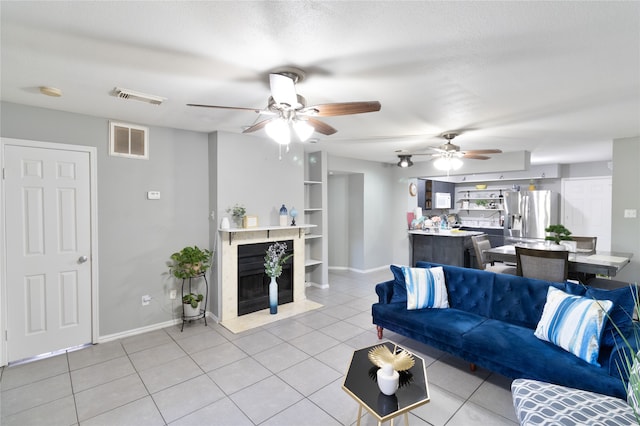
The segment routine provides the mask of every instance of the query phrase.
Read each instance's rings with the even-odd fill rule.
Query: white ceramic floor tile
[[[71,370],[74,370],[97,364],[116,358],[127,355],[120,340],[93,345],[81,350],[70,352],[68,354],[69,366]]]
[[[468,402],[459,410],[447,424],[447,426],[487,425],[498,426],[511,426],[518,425],[518,423],[505,418],[474,404],[475,403]]]
[[[357,419],[358,407],[358,403],[343,390],[342,386],[344,379],[340,378],[332,383],[309,396],[308,399],[316,405],[328,413],[340,423],[344,425],[352,425]]]
[[[209,377],[228,395],[232,394],[242,389],[266,378],[272,375],[272,372],[267,369],[254,359],[246,357],[238,361],[215,370],[208,373]]]
[[[138,375],[133,374],[104,384],[103,384],[75,394],[78,417],[80,422],[132,402],[148,395],[148,393]]]
[[[67,355],[63,354],[48,358],[34,361],[19,365],[6,367],[3,373],[0,389],[3,391],[7,390],[61,374],[69,371]]]
[[[135,373],[133,366],[127,356],[123,356],[98,364],[72,371],[71,376],[72,386],[75,394],[82,391]]]
[[[224,398],[175,421],[169,424],[172,426],[194,426],[198,425],[219,426],[252,426],[255,424],[247,417],[242,412],[229,398]]]
[[[430,402],[413,410],[412,413],[433,426],[444,426],[464,404],[465,400],[459,396],[445,390],[436,385],[429,383],[429,390]]]
[[[328,384],[343,376],[332,368],[313,358],[310,358],[279,373],[278,376],[302,394],[307,396],[328,385]]]
[[[511,398],[511,391],[510,387],[513,380],[493,372],[488,378],[468,400],[472,402],[504,417],[517,423],[517,419]]]
[[[254,358],[273,373],[279,372],[296,364],[301,362],[309,357],[309,355],[295,347],[287,343],[281,343],[267,350],[257,353]]]
[[[172,342],[171,337],[163,330],[158,330],[138,335],[129,337],[122,339],[121,343],[128,354],[130,354],[164,344]]]
[[[303,398],[301,394],[277,377],[272,376],[268,378],[242,390],[230,396],[234,403],[256,424],[261,423],[267,419],[285,410]]]
[[[165,422],[150,396],[147,396],[109,411],[102,414],[86,420],[82,422],[82,426],[106,426],[110,425],[127,426],[160,426],[165,425]]]
[[[308,426],[325,426],[340,425],[340,423],[310,401],[305,399],[295,404],[282,412],[277,414],[266,421],[260,426],[280,426],[285,425]]]
[[[224,344],[195,353],[191,355],[192,359],[206,372],[208,372],[237,361],[248,356],[247,354],[232,343],[224,343]]]
[[[177,344],[187,353],[190,354],[209,348],[214,347],[227,342],[227,339],[217,332],[209,330],[210,331],[206,332],[189,335],[183,338],[176,339]]]
[[[182,348],[174,341],[170,341],[170,342],[139,351],[129,355],[130,359],[137,371],[140,371],[162,365],[187,355]]]
[[[251,356],[270,349],[279,344],[284,343],[281,339],[265,330],[262,330],[249,336],[240,338],[234,341],[234,344]]]
[[[68,373],[64,373],[6,391],[2,391],[0,398],[1,409],[2,416],[9,416],[53,401],[67,396],[72,395],[72,391],[70,377]]]
[[[153,398],[164,419],[168,423],[192,413],[224,397],[223,393],[217,385],[206,375],[202,375],[159,392],[152,395]]]
[[[139,374],[149,393],[155,393],[167,388],[204,374],[201,368],[189,357],[186,356],[172,361],[166,364],[159,365],[155,367],[139,371]]]
[[[0,417],[0,423],[4,426],[47,425],[72,425],[78,422],[76,414],[75,402],[73,396],[70,395],[7,417]]]
[[[289,342],[291,344],[308,354],[312,355],[316,355],[333,347],[341,342],[321,332],[317,331],[299,337]]]

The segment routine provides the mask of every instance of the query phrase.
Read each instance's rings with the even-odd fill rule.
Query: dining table
[[[569,272],[591,276],[600,275],[602,276],[613,277],[630,262],[634,253],[614,252],[602,251],[590,252],[570,251],[568,256],[569,266]],[[566,246],[542,243],[518,243],[494,247],[484,251],[487,260],[516,264],[516,245],[529,248],[548,250],[566,250]]]

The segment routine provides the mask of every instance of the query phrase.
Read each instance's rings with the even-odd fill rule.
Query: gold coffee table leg
[[[360,403],[359,405],[357,419],[357,426],[360,426],[361,422],[362,409],[362,405]]]

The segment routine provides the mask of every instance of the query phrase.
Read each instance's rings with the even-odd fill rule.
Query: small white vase
[[[385,363],[377,372],[377,383],[380,390],[383,394],[388,395],[394,395],[397,390],[399,386],[399,373],[393,369],[392,365]]]
[[[225,230],[230,228],[230,222],[228,218],[226,216],[222,218],[220,227]]]

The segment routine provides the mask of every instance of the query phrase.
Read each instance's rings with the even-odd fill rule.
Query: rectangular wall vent
[[[149,153],[148,128],[146,127],[129,124],[110,121],[110,141],[109,154],[113,156],[117,156],[140,159],[148,159]]]
[[[128,99],[140,101],[156,105],[159,105],[167,99],[159,96],[142,93],[127,89],[115,87],[112,94],[117,97],[124,99]]]

